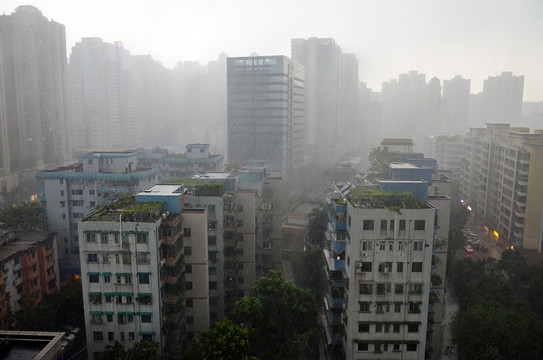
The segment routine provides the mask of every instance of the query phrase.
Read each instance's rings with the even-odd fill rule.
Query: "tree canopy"
[[[234,360],[250,359],[249,331],[245,328],[240,326],[228,319],[224,319],[216,323],[210,330],[202,332],[201,337],[195,340],[188,351],[183,357],[188,360],[209,360],[213,359]]]
[[[155,341],[145,340],[135,344],[132,349],[125,349],[123,345],[120,342],[116,341],[114,345],[107,345],[104,352],[100,356],[100,360],[162,360],[165,358],[159,354],[159,345]]]
[[[318,315],[314,299],[310,290],[304,290],[285,280],[282,273],[271,270],[267,276],[260,279],[250,293],[235,305],[234,322],[246,327],[249,331],[252,354],[263,360],[280,359],[305,359],[313,353],[318,352],[319,326],[317,320]]]
[[[7,229],[12,229],[18,231],[29,231],[43,227],[41,204],[38,202],[23,202],[18,205],[4,208],[0,213],[0,227]]]

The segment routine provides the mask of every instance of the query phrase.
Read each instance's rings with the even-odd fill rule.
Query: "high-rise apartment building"
[[[59,263],[61,274],[81,274],[79,261],[80,241],[78,232],[79,222],[85,214],[106,202],[119,197],[123,193],[143,190],[158,182],[160,170],[155,167],[144,167],[138,162],[138,151],[126,151],[122,152],[95,152],[82,155],[80,163],[69,166],[39,172],[35,175],[40,184],[41,200],[46,213],[49,231],[57,233]]]
[[[37,231],[16,235],[14,231],[2,231],[0,233],[0,329],[9,329],[11,316],[7,314],[13,314],[24,306],[35,308],[43,298],[56,292],[60,289],[59,284],[57,256],[55,234]]]
[[[502,72],[500,76],[489,77],[484,81],[483,92],[483,111],[484,119],[481,123],[514,123],[522,119],[522,110],[523,94],[524,76],[514,76],[512,72]]]
[[[47,165],[60,165],[67,161],[71,152],[71,144],[67,124],[66,87],[66,49],[64,25],[49,20],[34,6],[19,6],[12,15],[0,15],[0,176]],[[18,185],[17,176],[2,178],[2,187],[7,191]]]
[[[70,117],[73,129],[74,149],[79,151],[112,150],[118,150],[122,148],[139,146],[142,135],[141,110],[141,82],[131,70],[130,55],[128,51],[123,48],[121,41],[113,44],[103,42],[101,38],[84,38],[72,48],[68,69],[69,73],[69,93]]]
[[[325,300],[328,328],[327,334],[329,343],[342,346],[346,359],[374,359],[376,353],[383,353],[386,359],[421,359],[425,357],[433,250],[435,208],[407,193],[382,192],[378,190],[362,190],[352,189],[347,195],[340,193],[332,194],[328,200],[330,205],[329,248],[325,250],[330,284],[329,292]],[[394,211],[389,207],[402,206],[401,211]]]
[[[468,134],[466,143],[461,192],[463,198],[486,224],[492,233],[496,231],[497,236],[509,240],[512,244],[531,250],[543,251],[543,229],[541,220],[543,205],[543,188],[540,184],[543,173],[543,131],[537,130],[532,133],[526,128],[513,128],[508,124],[487,123],[485,128],[471,128]]]
[[[441,105],[441,114],[439,124],[439,129],[442,131],[466,131],[468,124],[470,104],[470,80],[457,75],[452,80],[443,80],[443,95]]]
[[[303,165],[304,125],[304,106],[305,86],[304,67],[284,56],[254,56],[254,57],[227,58],[228,124],[228,162],[241,164],[248,160],[255,159],[267,160],[270,168],[281,171],[285,178]]]
[[[138,341],[148,339],[158,342],[161,353],[168,358],[176,359],[182,356],[188,341],[209,326],[207,226],[207,211],[203,209],[192,209],[184,206],[185,188],[181,185],[156,185],[131,197],[120,199],[86,215],[82,218],[79,234],[81,241],[82,280],[88,355],[91,360],[97,358],[107,345],[113,345],[117,340],[129,349]]]
[[[353,54],[343,54],[339,46],[332,38],[311,38],[307,39],[291,39],[291,58],[305,67],[306,90],[306,104],[305,108],[306,126],[306,154],[314,156],[320,164],[333,165],[339,156],[352,148],[350,135],[354,133],[352,126],[355,122],[358,76],[358,61]]]

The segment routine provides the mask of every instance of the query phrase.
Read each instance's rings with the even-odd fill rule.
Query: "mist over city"
[[[0,3],[0,151],[0,359],[8,359],[312,359],[539,359],[543,354],[543,308],[539,299],[543,290],[543,90],[543,3],[535,0],[434,2],[304,1],[262,3],[240,0],[225,2],[34,1],[26,5],[10,0]]]

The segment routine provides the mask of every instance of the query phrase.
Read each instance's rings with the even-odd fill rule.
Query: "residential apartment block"
[[[330,195],[330,221],[327,236],[330,240],[329,248],[325,250],[330,286],[328,295],[325,299],[326,321],[329,325],[327,333],[329,343],[342,346],[346,359],[374,359],[376,355],[388,359],[421,359],[425,357],[430,291],[430,277],[432,269],[432,257],[436,208],[415,198],[412,194],[403,192],[382,192],[378,190],[361,190],[353,189],[347,194],[337,193]],[[403,207],[396,211],[394,207]]]
[[[492,231],[496,231],[499,237],[507,239],[516,246],[521,246],[525,249],[541,251],[543,246],[542,210],[543,206],[543,188],[540,183],[543,175],[543,131],[537,130],[532,133],[526,128],[513,128],[508,124],[487,123],[485,128],[471,128],[466,141],[466,160],[464,164],[461,192],[464,199]]]
[[[17,234],[13,231],[1,231],[0,236],[0,329],[8,329],[10,325],[7,315],[21,309],[23,305],[33,308],[39,304],[43,297],[55,293],[60,289],[59,284],[55,234],[37,231],[29,233]]]
[[[207,226],[207,211],[203,209],[191,209],[184,206],[185,188],[181,185],[156,185],[131,197],[126,197],[106,205],[82,218],[80,224],[82,280],[88,353],[90,359],[96,359],[107,345],[113,345],[117,340],[130,349],[136,342],[147,339],[159,342],[161,354],[176,360],[181,357],[190,339],[209,326]]]
[[[49,231],[57,233],[57,246],[59,253],[59,266],[62,274],[80,274],[80,268],[79,258],[80,242],[78,231],[79,222],[83,215],[104,203],[118,197],[123,193],[143,190],[158,182],[159,168],[142,167],[139,161],[137,151],[122,151],[120,152],[94,152],[83,155],[80,163],[69,166],[38,172],[36,177],[40,183],[40,188],[43,192],[40,199],[46,212]]]

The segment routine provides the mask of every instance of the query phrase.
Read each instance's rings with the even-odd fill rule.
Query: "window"
[[[406,349],[406,351],[417,351],[417,344],[415,343],[408,343]]]
[[[186,299],[186,307],[188,308],[192,308],[193,306],[193,299]]]
[[[89,282],[92,283],[99,283],[99,276],[97,272],[96,274],[92,273],[94,274],[89,274]]]
[[[129,332],[129,341],[131,341],[135,340],[135,333],[133,332]]]
[[[209,290],[217,290],[217,282],[215,281],[210,281],[209,284]]]
[[[122,254],[122,260],[123,264],[130,264],[132,263],[132,259],[131,254]]]
[[[421,311],[420,307],[420,303],[418,302],[409,302],[409,313],[420,313]]]
[[[94,341],[102,341],[103,339],[103,332],[101,331],[94,331],[93,333],[93,337]]]
[[[243,221],[242,219],[238,219],[236,223],[237,227],[243,227]]]
[[[146,252],[138,252],[136,256],[136,260],[137,264],[150,264],[150,254]]]
[[[413,244],[413,250],[416,251],[422,251],[423,249],[423,242],[421,241],[414,241]]]
[[[60,190],[60,196],[64,196],[65,195],[65,191],[64,190]]]
[[[360,294],[372,294],[373,292],[373,284],[369,283],[360,283]]]
[[[375,332],[377,333],[381,333],[382,331],[382,329],[383,325],[381,324],[375,324]]]
[[[404,250],[404,246],[402,242],[399,242],[398,245],[398,251],[402,251]]]
[[[363,230],[374,230],[374,220],[363,220]]]
[[[359,302],[360,308],[359,312],[370,312],[370,302]]]
[[[399,225],[399,230],[401,230],[399,231],[406,230],[406,220],[400,220]]]
[[[423,284],[421,283],[410,283],[409,286],[410,287],[409,292],[412,294],[422,294],[423,288]]]
[[[395,352],[399,352],[401,351],[400,344],[398,343],[394,343],[393,346],[393,351]]]
[[[385,283],[378,283],[377,286],[377,295],[385,295]]]
[[[376,353],[380,353],[381,351],[381,344],[379,343],[375,343],[374,346],[374,352]]]
[[[110,303],[112,302],[112,298],[114,298],[110,295],[105,295],[105,301],[106,303]]]
[[[422,262],[413,262],[412,265],[412,272],[422,272]]]
[[[151,321],[151,315],[149,314],[144,314],[146,315],[141,315],[141,322],[144,323],[150,323]]]
[[[137,243],[143,244],[147,244],[148,242],[148,234],[146,233],[137,233],[136,237]]]
[[[95,195],[95,190],[94,189],[90,189],[89,191],[89,195]]]
[[[191,228],[184,228],[183,231],[183,235],[186,237],[191,237]]]
[[[217,275],[217,267],[215,266],[209,266],[208,272],[209,270],[209,275],[212,276]]]
[[[400,324],[393,324],[393,333],[399,333],[400,331]]]
[[[107,322],[113,322],[113,314],[109,313],[111,314],[106,314],[106,318]]]
[[[186,264],[185,267],[185,273],[189,273],[188,274],[192,273],[192,265],[190,264]]]
[[[387,220],[381,220],[380,225],[380,230],[382,231],[386,231],[387,229]]]
[[[208,246],[216,246],[216,236],[208,236]]]
[[[371,272],[372,270],[372,262],[362,262],[361,265],[361,271],[364,272]]]
[[[370,251],[372,250],[372,246],[373,242],[371,241],[362,241],[362,250],[365,251]]]
[[[401,306],[402,304],[398,302],[394,304],[394,312],[396,313],[400,313],[401,311]]]
[[[150,282],[150,275],[147,273],[139,273],[138,276],[140,285],[141,284],[149,284]]]
[[[125,333],[124,332],[120,332],[120,337],[121,341],[125,341]]]
[[[193,283],[191,282],[185,282],[185,289],[188,290],[192,290],[193,288]]]
[[[379,250],[381,251],[385,251],[386,249],[386,242],[382,241],[383,242],[380,242],[379,246]]]
[[[408,324],[408,332],[411,333],[415,333],[419,331],[419,325],[417,324]]]
[[[414,223],[414,230],[425,230],[425,220],[415,220]]]
[[[66,214],[63,213],[61,217],[62,217],[62,220],[65,220],[66,218]]]
[[[396,283],[395,286],[395,294],[403,294],[404,289],[404,285],[402,284]]]
[[[187,246],[188,247],[184,247],[184,254],[187,255],[192,255],[192,248]]]
[[[368,351],[369,349],[369,344],[366,342],[358,342],[357,352],[358,351]]]
[[[376,313],[380,314],[384,313],[384,304],[382,303],[377,303]]]
[[[395,220],[390,220],[389,230],[390,229],[392,231],[394,230],[395,224]]]
[[[358,331],[361,332],[369,332],[370,325],[365,323],[363,324],[359,324],[358,329],[359,327]]]
[[[102,263],[107,264],[111,263],[110,262],[109,259],[109,255],[107,254],[103,254],[102,257]]]
[[[389,242],[389,251],[393,251],[393,247],[394,243],[393,242]]]
[[[114,332],[108,332],[108,341],[114,341]]]
[[[94,242],[98,241],[96,239],[96,233],[90,232],[92,233],[86,233],[86,241],[89,242]]]
[[[382,273],[387,273],[392,271],[392,262],[380,262],[379,264],[378,271]]]
[[[133,303],[133,299],[132,296],[126,296],[126,302],[127,304],[131,304]]]

